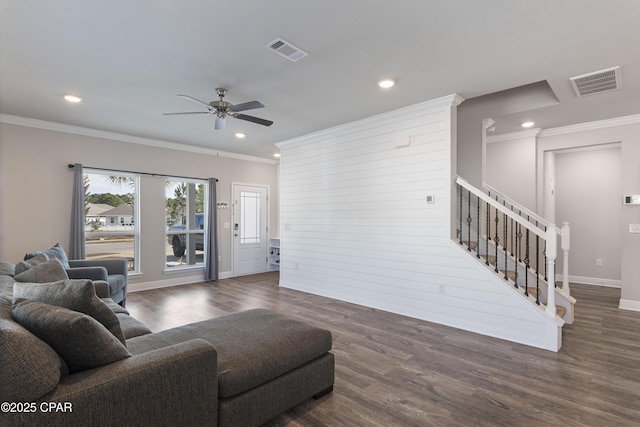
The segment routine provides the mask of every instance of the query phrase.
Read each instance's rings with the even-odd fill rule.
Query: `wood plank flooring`
[[[268,308],[332,331],[336,361],[335,391],[317,401],[309,400],[266,424],[270,426],[603,426],[640,426],[640,313],[618,309],[620,289],[575,284],[570,286],[577,303],[574,324],[565,326],[562,348],[558,354],[344,302],[278,287],[277,272],[220,280],[216,283],[203,283],[130,293],[126,302],[131,314],[155,331],[253,308]]]

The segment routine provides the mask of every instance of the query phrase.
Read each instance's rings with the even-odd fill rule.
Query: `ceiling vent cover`
[[[619,89],[621,87],[620,74],[620,66],[607,69],[574,77],[570,78],[571,84],[575,92],[578,97]]]
[[[269,49],[275,52],[293,62],[296,62],[308,55],[308,53],[299,48],[295,46],[289,42],[281,38],[278,38],[265,45],[265,48]]]

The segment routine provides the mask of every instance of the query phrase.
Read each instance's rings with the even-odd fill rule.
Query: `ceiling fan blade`
[[[163,113],[163,115],[179,115],[198,114],[211,114],[209,111],[205,112],[199,111],[201,112],[179,112],[167,113]]]
[[[266,126],[269,126],[273,124],[273,121],[271,121],[264,119],[256,117],[243,114],[235,114],[232,116],[238,119],[239,119],[248,121]]]
[[[202,104],[208,107],[208,108],[212,108],[210,104],[209,106],[209,103],[202,101],[188,95],[186,95],[178,94],[177,96],[190,100],[197,103]]]
[[[253,109],[262,108],[264,107],[264,105],[258,101],[249,101],[251,102],[247,102],[239,104],[234,105],[228,110],[235,112],[244,111]]]

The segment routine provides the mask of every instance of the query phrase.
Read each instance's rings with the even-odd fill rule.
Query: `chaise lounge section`
[[[15,315],[22,321],[24,304],[37,304],[22,298],[13,298],[14,286],[20,295],[40,289],[17,283],[10,274],[0,275],[0,363],[3,367],[0,380],[0,401],[33,403],[34,412],[17,411],[0,414],[3,419],[2,425],[18,426],[27,425],[52,426],[73,425],[236,426],[258,426],[312,397],[318,398],[332,390],[334,379],[334,357],[331,352],[332,342],[331,332],[262,308],[250,310],[154,333],[130,315],[125,308],[106,298],[109,286],[105,283],[70,279],[43,285],[84,289],[89,286],[95,296],[117,319],[123,335],[127,356],[111,363],[80,370],[69,364],[45,342],[16,320]],[[62,402],[73,410],[49,411],[49,402]],[[50,368],[58,362],[57,372]],[[53,310],[68,310],[58,307]]]

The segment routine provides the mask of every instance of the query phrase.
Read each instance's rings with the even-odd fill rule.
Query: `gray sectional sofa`
[[[131,426],[258,426],[312,397],[317,398],[333,390],[334,360],[331,332],[263,309],[251,310],[153,333],[140,322],[130,316],[126,309],[108,298],[108,284],[100,281],[66,279],[38,284],[16,281],[12,264],[0,263],[0,400],[13,406],[3,406],[0,421],[2,426],[66,426],[70,425]],[[58,261],[46,261],[56,270]]]

